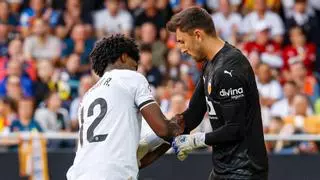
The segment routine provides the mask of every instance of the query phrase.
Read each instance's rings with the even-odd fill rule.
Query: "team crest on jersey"
[[[212,82],[208,82],[208,87],[207,91],[208,89],[208,94],[210,94],[212,90],[211,83]]]

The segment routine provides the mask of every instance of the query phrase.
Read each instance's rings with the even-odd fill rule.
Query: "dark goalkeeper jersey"
[[[217,179],[263,179],[267,176],[268,166],[268,162],[266,150],[264,142],[263,131],[258,92],[253,71],[247,59],[240,51],[226,42],[224,46],[215,56],[212,61],[207,61],[203,68],[203,73],[198,83],[187,110],[183,113],[186,125],[186,132],[190,131],[199,125],[206,112],[208,112],[209,117],[213,131],[206,134],[205,143],[212,146],[213,176]]]

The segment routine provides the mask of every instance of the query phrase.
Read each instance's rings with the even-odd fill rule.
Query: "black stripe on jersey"
[[[145,101],[138,106],[138,108],[140,111],[142,107],[150,103],[153,103],[155,101],[153,100],[149,100]]]

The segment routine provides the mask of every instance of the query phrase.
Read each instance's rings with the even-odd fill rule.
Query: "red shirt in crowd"
[[[299,60],[299,59],[303,61],[307,69],[308,73],[308,75],[312,74],[313,69],[314,67],[314,63],[316,56],[316,46],[312,43],[308,43],[310,44],[306,44],[304,47],[300,48],[295,47],[291,45],[288,46],[284,48],[283,53],[283,58],[284,64],[283,68],[286,70],[288,70],[289,69],[289,65],[291,60]],[[300,59],[299,57],[300,55]]]
[[[263,53],[279,54],[279,56],[281,52],[281,48],[279,44],[275,42],[271,41],[270,41],[266,44],[259,44],[253,41],[254,42],[248,42],[244,44],[244,50],[245,52],[248,56],[249,57],[251,53],[258,53],[260,56]]]

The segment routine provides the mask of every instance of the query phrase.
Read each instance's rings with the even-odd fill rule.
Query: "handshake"
[[[146,134],[141,137],[137,153],[138,157],[138,160],[140,160],[148,153],[153,151],[163,144],[167,144],[171,146],[176,154],[177,154],[177,158],[182,161],[187,158],[188,154],[195,149],[208,146],[205,143],[205,133],[195,133],[191,135],[187,134],[182,134],[184,131],[185,127],[185,123],[183,119],[183,115],[178,114],[170,120],[169,124],[170,131],[174,133],[172,134],[173,138],[167,139],[165,140],[159,137],[152,131],[150,131]]]
[[[207,147],[207,146],[205,143],[205,133],[194,133],[190,135],[191,134],[181,134],[184,132],[182,131],[179,135],[174,138],[171,144],[172,147],[174,151],[177,155],[177,158],[181,161],[185,160],[188,156],[189,153],[198,148]],[[176,121],[179,126],[184,130],[185,126],[184,120],[183,119],[183,115],[178,115],[180,114],[177,115],[170,120],[172,121]]]

